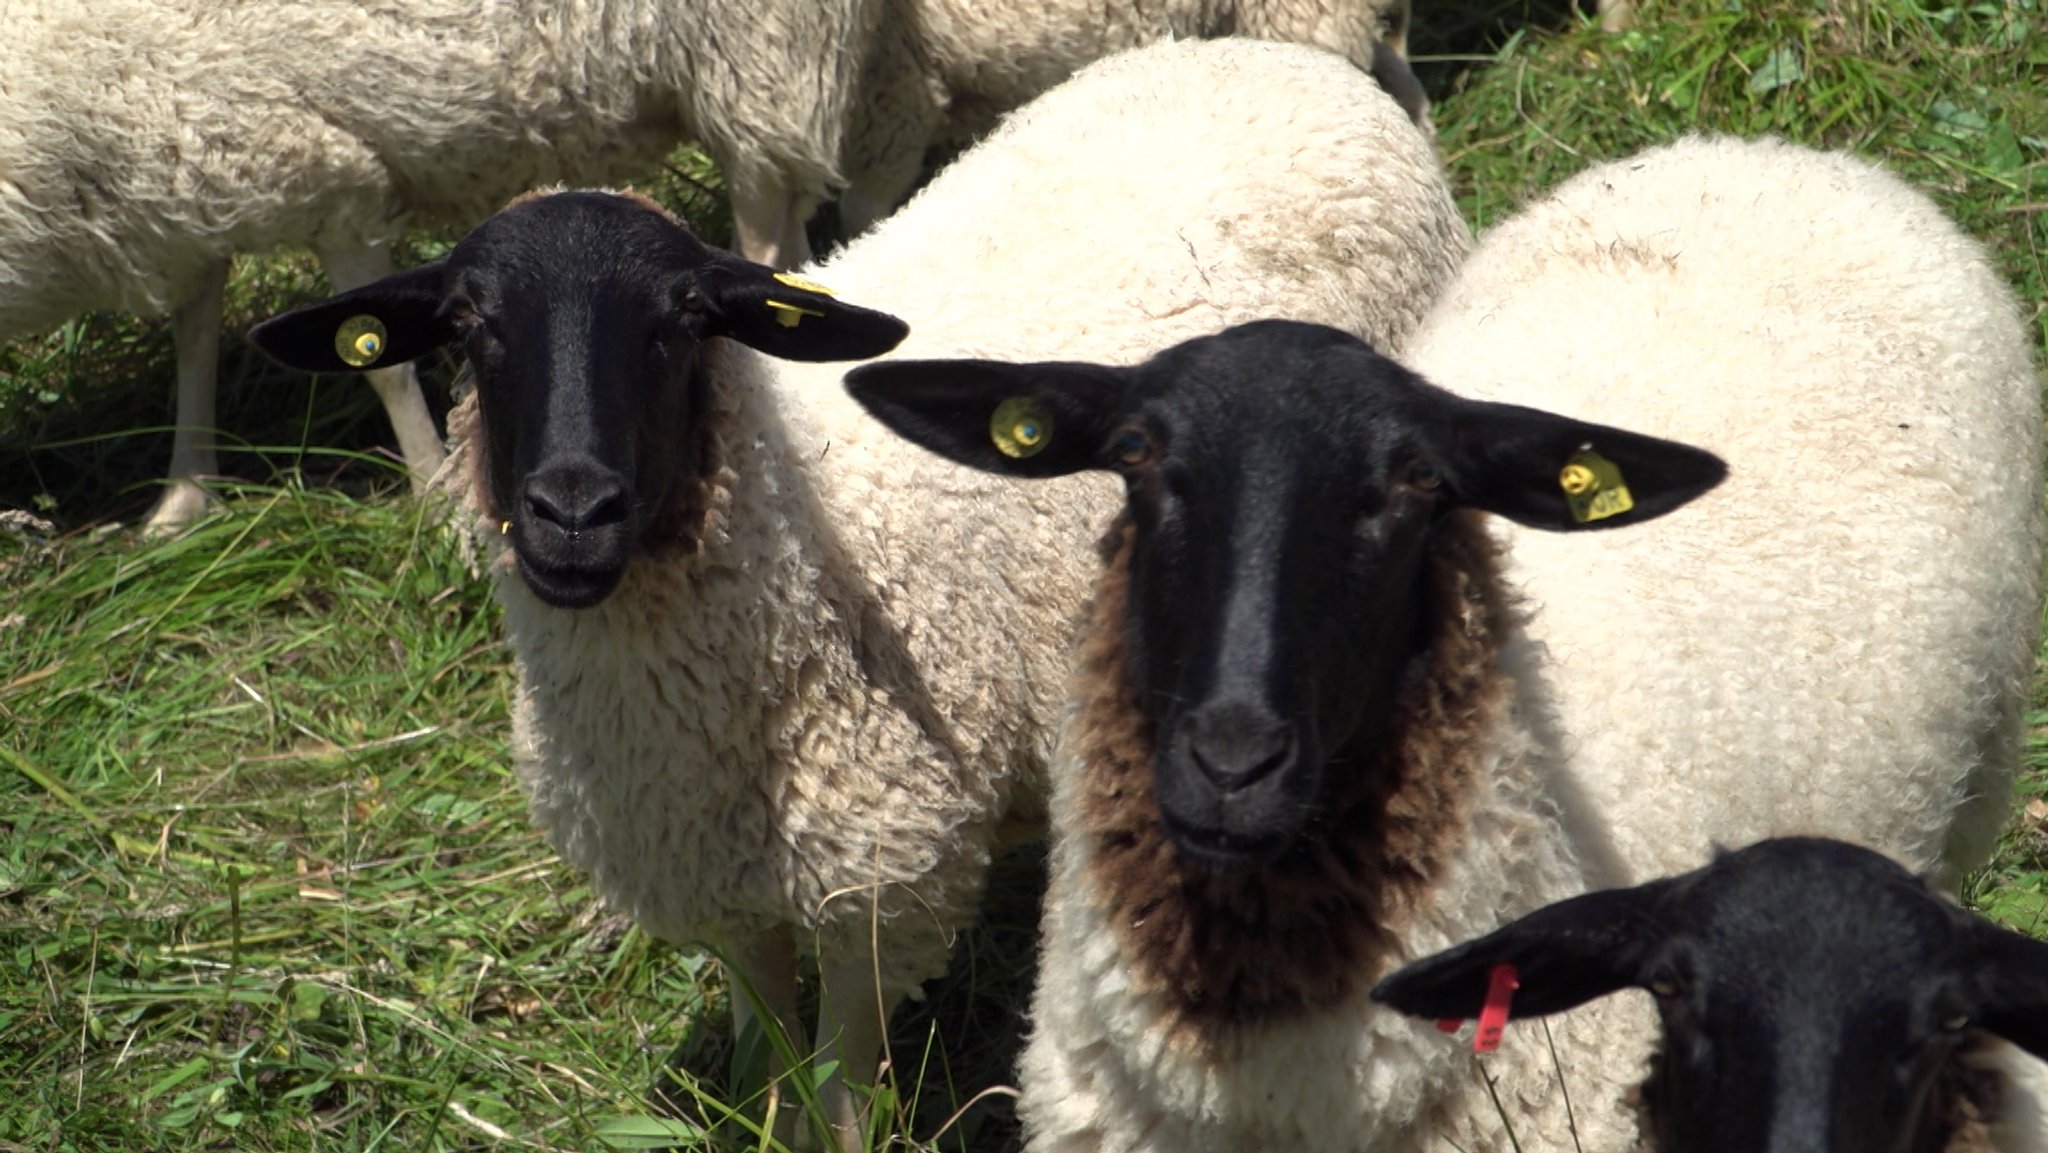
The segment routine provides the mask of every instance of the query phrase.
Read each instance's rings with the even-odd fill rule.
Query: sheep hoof
[[[172,535],[182,530],[201,517],[216,498],[191,478],[179,478],[170,482],[143,524],[144,534],[152,536]]]

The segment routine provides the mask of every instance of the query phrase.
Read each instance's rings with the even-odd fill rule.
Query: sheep
[[[1027,477],[1113,469],[1125,479],[1127,505],[1111,526],[1053,770],[1051,875],[1019,1108],[1031,1150],[1423,1149],[1408,1133],[1439,1125],[1460,1149],[1506,1148],[1467,1122],[1481,1110],[1447,1047],[1430,1045],[1365,1002],[1365,987],[1405,947],[1455,939],[1522,901],[1584,891],[1598,847],[1571,825],[1562,758],[1541,726],[1541,674],[1519,631],[1480,513],[1491,512],[1554,531],[1615,528],[1672,512],[1721,480],[1720,460],[1696,448],[1509,405],[1462,401],[1330,327],[1269,319],[1184,343],[1133,369],[1078,363],[889,360],[853,369],[846,385],[881,421],[960,464]],[[1557,477],[1582,460],[1625,475],[1634,506],[1593,520],[1575,520]],[[1013,460],[991,438],[1025,417],[1052,432],[1039,453]],[[1519,1097],[1555,1110],[1533,1065]]]
[[[591,873],[597,893],[661,939],[710,940],[794,1035],[797,950],[816,948],[823,987],[816,1034],[845,1079],[871,1081],[886,1009],[944,966],[949,936],[973,914],[993,843],[1007,817],[1038,824],[1070,633],[1087,592],[1089,542],[1111,494],[1083,481],[1028,492],[933,461],[865,418],[828,369],[778,363],[674,327],[670,307],[634,279],[665,284],[701,263],[757,293],[793,326],[765,326],[757,348],[783,358],[835,333],[831,299],[701,247],[649,205],[614,195],[560,194],[508,207],[437,265],[265,322],[254,339],[289,364],[334,371],[331,343],[343,320],[375,312],[387,327],[392,360],[454,337],[436,315],[487,318],[467,343],[478,403],[457,409],[452,466],[490,560],[518,673],[513,752],[536,820],[565,859]],[[1288,311],[1396,343],[1450,277],[1469,240],[1427,141],[1372,81],[1335,56],[1305,47],[1222,40],[1160,44],[1096,64],[1017,114],[871,234],[807,276],[911,324],[904,350],[930,355],[1143,357],[1159,346],[1270,311]],[[544,347],[556,325],[581,324],[584,277],[637,304],[607,309],[606,323],[670,334],[669,361],[690,385],[650,394],[625,359],[590,366]],[[554,400],[528,413],[514,396],[545,381]],[[570,545],[546,522],[595,517]],[[853,1106],[835,1081],[829,1104],[843,1123]],[[370,307],[386,299],[412,302],[395,318]],[[661,497],[663,470],[680,470],[675,493]],[[621,248],[685,258],[614,257]],[[491,238],[534,235],[531,250]],[[640,338],[593,346],[638,351]]]
[[[1716,448],[1746,480],[1711,495],[1680,543],[1617,535],[1592,560],[1554,538],[1508,526],[1509,578],[1533,603],[1531,635],[1547,649],[1574,764],[1598,810],[1619,813],[1646,796],[1657,802],[1614,830],[1632,881],[1684,871],[1721,843],[1745,844],[1785,830],[1828,834],[1868,844],[1950,885],[1989,856],[2007,816],[2041,614],[2042,486],[2040,386],[2014,296],[1985,256],[1926,196],[1866,161],[1777,142],[1692,137],[1576,177],[1500,226],[1430,318],[1413,363],[1419,372],[1478,397],[1526,403]],[[1792,779],[1756,789],[1756,764],[1779,765]]]
[[[1373,998],[1404,1013],[1437,1018],[1476,1017],[1496,966],[1511,965],[1517,985],[1508,1006],[1515,1018],[1544,1016],[1629,987],[1653,994],[1664,1035],[1643,1093],[1646,1133],[1662,1153],[1763,1153],[1767,1150],[1934,1153],[1953,1148],[2040,1149],[2039,1105],[2005,1079],[2001,1040],[2048,1058],[2048,946],[1965,913],[1916,876],[1879,853],[1835,840],[1786,837],[1719,854],[1705,867],[1631,888],[1596,891],[1545,907],[1482,938],[1404,967],[1375,986]]]
[[[1378,1010],[1365,990],[1399,958],[1433,951],[1547,901],[1636,879],[1693,838],[1808,831],[1866,837],[1884,851],[1962,866],[1985,847],[1969,830],[2003,804],[2039,607],[2041,479],[2038,403],[2010,293],[1928,201],[1867,164],[1781,145],[1690,141],[1589,170],[1487,236],[1410,345],[1407,363],[1473,399],[1452,404],[1394,366],[1327,335],[1264,330],[1162,356],[1150,369],[893,361],[854,369],[847,386],[893,428],[961,463],[1035,478],[1093,466],[1126,473],[1128,509],[1114,525],[1053,768],[1053,866],[1020,1110],[1032,1150],[1423,1149],[1505,1150],[1513,1141],[1628,1149],[1634,1126],[1588,1085],[1619,1084],[1647,1046],[1651,1022],[1616,1005],[1558,1024],[1561,1063],[1524,1041],[1480,1084],[1444,1043]],[[1596,418],[1726,455],[1737,480],[1712,491],[1700,457],[1626,460],[1607,430],[1561,437],[1466,429],[1461,405],[1535,404],[1565,422]],[[1009,461],[976,432],[998,400],[1070,432],[1065,451]],[[1444,454],[1443,439],[1483,460],[1548,451],[1547,482],[1511,487]],[[1681,497],[1697,506],[1638,533],[1557,533],[1664,513]],[[1562,644],[1567,610],[1613,638],[1576,652]],[[1506,515],[1497,553],[1457,504]],[[1652,750],[1607,772],[1594,750],[1607,740]],[[1867,617],[1852,633],[1836,607],[1853,596]],[[1853,592],[1819,584],[1824,557]]]

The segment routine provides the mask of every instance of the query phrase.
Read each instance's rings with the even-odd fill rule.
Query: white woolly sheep
[[[1512,967],[1512,1017],[1541,1017],[1629,987],[1655,997],[1664,1036],[1642,1094],[1646,1131],[1658,1153],[1848,1153],[2039,1149],[2040,1104],[2002,1068],[2011,1043],[2048,1058],[2048,946],[1966,913],[1880,853],[1834,840],[1787,838],[1719,854],[1705,868],[1631,888],[1596,892],[1545,907],[1481,939],[1404,967],[1374,988],[1374,998],[1407,1013],[1436,1019],[1478,1016],[1497,966]]]
[[[871,1078],[885,1009],[944,966],[950,935],[973,915],[999,824],[1016,809],[1037,820],[1072,631],[1092,566],[1089,542],[1112,503],[1103,488],[1079,483],[1026,490],[931,459],[865,418],[827,370],[772,362],[709,337],[754,314],[788,319],[740,336],[776,356],[839,353],[843,305],[700,246],[642,202],[566,193],[512,206],[435,265],[266,323],[256,339],[288,362],[332,370],[336,328],[358,313],[383,317],[394,359],[455,336],[437,319],[444,305],[466,339],[481,411],[451,421],[480,471],[467,483],[519,668],[514,750],[537,820],[566,859],[591,871],[598,892],[661,938],[713,941],[793,1030],[797,949],[816,946],[823,984],[819,1035],[855,1082]],[[1333,55],[1301,47],[1228,40],[1157,45],[1095,65],[1013,117],[899,213],[814,276],[912,323],[906,352],[1138,360],[1158,346],[1266,312],[1291,312],[1396,342],[1450,276],[1468,240],[1427,142],[1373,82]],[[599,321],[635,336],[584,345],[613,351],[589,364],[549,334]],[[870,950],[870,908],[877,909],[881,956]],[[667,369],[637,359],[658,340]],[[623,303],[586,310],[600,289]]]
[[[1695,838],[1822,830],[1966,866],[1975,828],[2003,802],[2039,604],[2041,468],[2035,386],[2010,295],[1931,203],[1865,163],[1779,145],[1691,141],[1588,171],[1489,235],[1414,340],[1410,362],[1463,391],[1595,417],[1726,452],[1735,478],[1666,523],[1597,537],[1540,530],[1618,525],[1699,490],[1675,445],[1650,454],[1608,429],[1550,433],[1476,421],[1482,402],[1418,401],[1402,370],[1353,348],[1259,337],[1245,354],[1196,343],[1135,372],[1084,365],[886,364],[855,369],[848,386],[905,433],[971,464],[1029,475],[1120,466],[1129,483],[1053,772],[1053,871],[1021,1110],[1034,1151],[1508,1149],[1488,1088],[1448,1044],[1370,1004],[1366,986],[1402,956],[1432,952],[1545,902],[1649,873]],[[1518,1039],[1491,1066],[1501,1105],[1523,1144],[1626,1150],[1635,1126],[1604,1092],[1640,1068],[1651,1026],[1628,1006],[1597,1005],[1556,1025],[1564,1079],[1578,1087],[1575,1116],[1542,1040]],[[1068,457],[1010,463],[974,444],[974,420],[1011,397],[1076,430]],[[1605,644],[1551,653],[1567,610],[1614,631]],[[1608,738],[1651,747],[1605,776],[1580,772],[1582,758]],[[1493,547],[1459,504],[1507,516],[1506,580],[1495,580]],[[1507,602],[1517,574],[1536,600],[1525,631]],[[1160,416],[1162,379],[1185,394],[1184,414]],[[1531,455],[1548,460],[1535,478],[1498,475]]]
[[[917,20],[886,0],[829,0],[737,5],[650,3],[480,5],[474,0],[430,0],[393,6],[350,0],[306,0],[283,6],[249,0],[108,0],[90,5],[17,0],[0,43],[0,274],[0,336],[36,332],[93,307],[172,315],[179,395],[169,484],[148,520],[159,527],[188,522],[206,502],[197,478],[218,471],[213,435],[221,296],[230,255],[294,243],[314,248],[339,292],[390,273],[389,243],[406,223],[470,223],[522,190],[552,181],[599,183],[650,171],[682,135],[698,137],[729,178],[741,250],[769,264],[804,260],[803,221],[853,171],[863,223],[900,199],[940,122],[968,125],[963,108],[1010,108],[1094,57],[1156,37],[1236,31],[1323,44],[1373,68],[1412,101],[1420,94],[1398,54],[1373,51],[1379,1],[1351,0],[1162,11],[1074,10],[954,11],[938,0]],[[442,450],[410,365],[370,371],[416,485],[439,465]],[[1029,60],[1021,75],[991,62]]]

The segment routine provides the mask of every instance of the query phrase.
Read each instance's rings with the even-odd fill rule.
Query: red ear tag
[[[1464,1023],[1462,1018],[1446,1018],[1436,1021],[1436,1027],[1442,1032],[1448,1034],[1454,1034],[1458,1032]]]
[[[1501,963],[1494,966],[1490,972],[1489,988],[1479,1019],[1473,1043],[1475,1053],[1487,1053],[1497,1050],[1510,1015],[1511,999],[1519,984],[1515,968],[1511,964]]]

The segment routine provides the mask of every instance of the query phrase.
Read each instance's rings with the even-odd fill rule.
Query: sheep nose
[[[619,523],[626,519],[630,504],[624,483],[618,474],[601,466],[570,464],[536,471],[523,485],[523,498],[528,515],[567,532],[591,530]]]
[[[1199,707],[1183,720],[1180,733],[1188,756],[1211,783],[1224,794],[1239,792],[1291,765],[1296,759],[1297,742],[1292,726],[1262,706],[1242,701],[1225,701]]]

